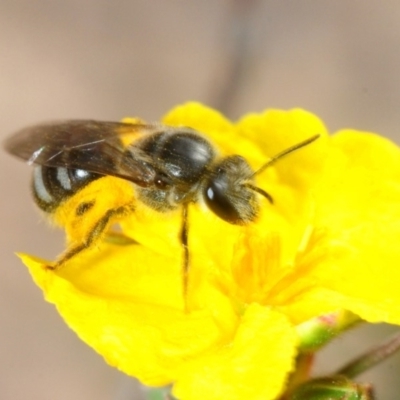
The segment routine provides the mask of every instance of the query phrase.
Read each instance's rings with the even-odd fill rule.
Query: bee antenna
[[[256,171],[253,173],[252,178],[257,175],[261,174],[266,169],[275,163],[282,158],[291,153],[297,150],[310,144],[316,140],[320,137],[320,133],[305,140],[286,149],[274,156],[267,162]],[[253,187],[250,189],[254,190],[268,198],[271,202],[272,204],[272,200],[268,194],[267,195],[263,194],[261,189]]]
[[[251,184],[246,184],[245,186],[249,189],[255,192],[256,192],[264,197],[272,204],[274,203],[273,199],[270,194],[265,191],[262,189],[258,187]]]

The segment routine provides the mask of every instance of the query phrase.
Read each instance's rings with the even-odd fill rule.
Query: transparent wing
[[[150,159],[146,153],[132,145],[126,145],[127,142],[132,141],[139,136],[172,129],[158,124],[133,124],[114,122],[83,120],[68,120],[36,125],[20,130],[5,141],[5,148],[9,153],[26,161],[30,164],[38,164],[53,167],[64,167],[74,169],[82,169],[101,174],[119,177],[129,180],[141,186],[149,186],[154,180],[155,172]]]

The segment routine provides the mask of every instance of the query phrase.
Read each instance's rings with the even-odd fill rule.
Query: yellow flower
[[[367,321],[400,324],[400,247],[397,242],[400,232],[400,151],[393,143],[372,133],[344,130],[330,137],[319,118],[302,110],[282,111],[274,110],[248,115],[234,125],[216,112],[198,104],[189,103],[171,111],[163,120],[164,124],[189,126],[207,135],[223,154],[239,154],[245,157],[255,170],[277,153],[316,134],[321,135],[317,141],[289,155],[258,176],[257,184],[275,199],[272,205],[264,198],[258,220],[245,226],[229,225],[198,203],[189,206],[189,234],[190,268],[186,313],[182,292],[182,254],[179,234],[181,223],[181,211],[160,214],[137,202],[134,213],[121,219],[122,230],[139,244],[123,246],[104,242],[70,261],[60,270],[52,271],[42,268],[47,262],[25,255],[21,256],[48,301],[54,304],[69,326],[112,365],[148,385],[159,386],[173,383],[173,393],[182,400],[257,399],[274,399],[283,391],[288,375],[293,369],[298,343],[295,326],[316,316],[341,309],[352,311]],[[112,177],[106,177],[95,181],[83,189],[94,192],[117,186],[131,192],[131,184]]]

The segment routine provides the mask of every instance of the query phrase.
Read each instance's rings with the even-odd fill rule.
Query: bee
[[[122,216],[135,211],[135,201],[139,201],[161,214],[180,208],[182,212],[179,242],[182,249],[182,275],[184,297],[187,291],[190,262],[189,244],[189,209],[191,204],[202,200],[209,210],[228,223],[236,225],[246,225],[256,220],[261,206],[262,197],[272,205],[274,197],[256,185],[256,177],[283,157],[314,142],[320,135],[315,135],[280,152],[267,161],[258,170],[253,170],[245,158],[239,155],[218,156],[217,150],[204,134],[187,127],[174,127],[158,124],[111,122],[87,120],[68,120],[41,124],[23,129],[11,136],[4,144],[8,152],[26,161],[33,166],[32,191],[36,204],[45,212],[52,216],[70,199],[76,197],[89,184],[106,176],[118,177],[133,184],[135,188],[135,200],[130,193],[125,196],[115,193],[115,197],[90,224],[82,224],[79,243],[73,242],[49,269],[59,269],[73,257],[92,246],[103,237],[112,222]],[[82,218],[101,198],[102,194],[89,202],[80,200],[76,205],[74,218]],[[107,193],[112,199],[113,193]]]

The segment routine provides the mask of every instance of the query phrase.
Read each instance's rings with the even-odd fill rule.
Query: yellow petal
[[[189,102],[176,107],[167,113],[162,119],[165,124],[173,126],[183,126],[190,127],[201,132],[205,132],[209,135],[221,135],[232,130],[233,128],[233,124],[217,111],[200,103],[194,102]]]
[[[332,140],[332,156],[327,160],[324,179],[320,181],[316,194],[318,203],[317,220],[330,229],[326,239],[334,245],[342,247],[341,256],[321,264],[316,272],[317,276],[328,289],[337,291],[348,298],[341,305],[368,320],[400,323],[400,270],[399,266],[400,256],[400,247],[397,242],[400,235],[400,149],[388,140],[373,134],[347,130],[336,134]]]
[[[372,322],[400,323],[400,271],[398,267],[400,259],[400,248],[397,243],[400,232],[400,152],[397,146],[385,139],[373,134],[351,131],[344,131],[332,137],[329,154],[313,192],[316,205],[316,211],[312,233],[306,251],[298,258],[295,271],[282,282],[280,286],[288,289],[280,295],[286,296],[286,312],[295,317],[294,321],[298,322],[323,312],[338,309],[347,309]]]
[[[70,327],[89,345],[105,357],[108,363],[149,385],[162,385],[170,383],[178,378],[178,373],[188,361],[219,345],[229,342],[236,329],[237,318],[231,310],[229,301],[219,294],[210,297],[213,303],[213,308],[184,313],[181,281],[180,264],[151,252],[141,246],[122,246],[102,245],[97,255],[93,252],[84,256],[77,257],[64,268],[55,272],[44,268],[45,262],[26,255],[21,255],[22,260],[28,267],[35,281],[42,289],[47,300],[56,305],[58,311]]]
[[[242,319],[238,330],[230,346],[222,347],[186,365],[174,387],[174,394],[181,399],[200,400],[204,399],[213,400],[227,399],[234,400],[250,399],[255,400],[271,400],[276,398],[282,390],[289,372],[292,370],[296,353],[297,340],[293,328],[283,315],[253,303],[246,311]]]
[[[243,136],[249,139],[260,147],[266,156],[271,157],[290,147],[303,141],[315,135],[320,135],[320,138],[314,143],[295,152],[278,162],[274,166],[279,174],[280,182],[284,184],[290,184],[292,187],[302,185],[301,190],[310,190],[305,186],[313,183],[310,180],[321,167],[323,163],[326,152],[327,131],[321,120],[311,113],[300,109],[295,109],[290,111],[276,110],[268,110],[259,114],[249,114],[243,117],[237,124],[238,133]]]
[[[121,216],[122,231],[141,245],[120,246],[104,243],[75,258],[57,272],[44,269],[46,262],[22,255],[34,279],[73,330],[112,365],[150,385],[175,384],[175,394],[182,399],[274,399],[282,390],[296,353],[296,342],[293,324],[339,309],[348,309],[370,321],[384,321],[400,324],[400,247],[397,242],[400,232],[400,151],[395,145],[375,135],[346,130],[330,138],[322,122],[316,117],[302,110],[282,111],[275,110],[246,116],[235,125],[215,111],[194,102],[173,109],[164,119],[164,123],[175,126],[189,126],[210,138],[221,154],[238,154],[246,158],[256,172],[272,157],[316,134],[321,135],[317,141],[287,156],[255,177],[256,185],[273,197],[273,205],[266,199],[260,199],[261,209],[256,221],[246,226],[230,225],[216,216],[200,202],[189,205],[189,239],[190,265],[187,298],[183,297],[181,228],[182,210],[161,214],[135,200],[135,212]],[[71,237],[78,233],[69,219],[77,207],[72,198],[68,216],[59,217],[59,223],[66,226]],[[115,202],[110,190],[109,195],[93,212],[98,216]],[[96,182],[100,192],[112,186],[112,177]],[[125,202],[134,201],[135,193],[116,183],[126,197]],[[87,227],[77,224],[82,231],[78,238],[84,237]]]

